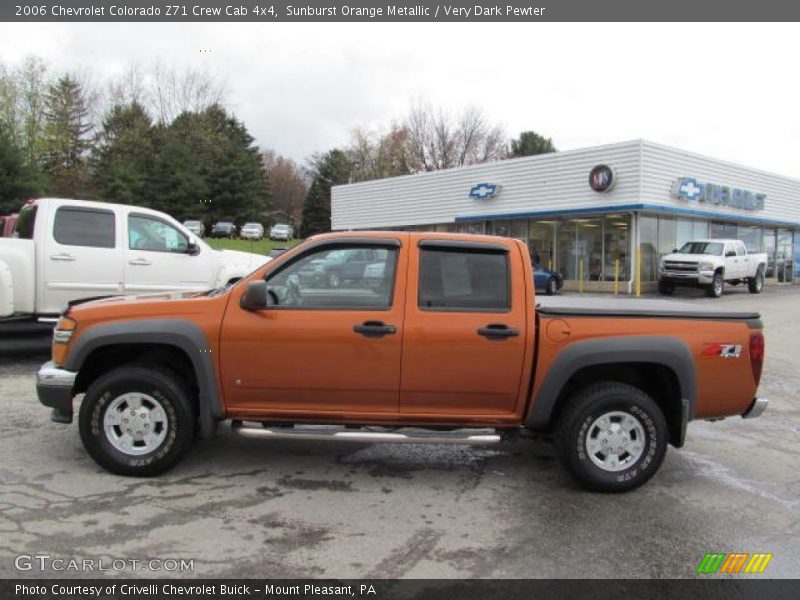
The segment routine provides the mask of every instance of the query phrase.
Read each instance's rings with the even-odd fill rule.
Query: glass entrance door
[[[777,279],[779,283],[789,283],[793,281],[793,238],[791,230],[783,229],[778,229],[777,236],[777,242],[775,256],[775,267]]]

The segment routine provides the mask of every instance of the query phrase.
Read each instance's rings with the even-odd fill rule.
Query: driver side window
[[[391,307],[394,284],[397,249],[378,246],[350,246],[338,244],[325,246],[309,253],[268,277],[267,282],[269,304],[275,308],[359,310],[367,309],[384,310]]]
[[[177,253],[186,253],[188,249],[188,238],[181,232],[169,224],[159,219],[145,216],[131,214],[128,219],[129,250],[138,250]]]

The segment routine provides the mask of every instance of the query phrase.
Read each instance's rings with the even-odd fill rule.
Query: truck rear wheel
[[[164,472],[176,464],[190,448],[195,434],[195,413],[182,380],[171,371],[158,367],[122,366],[100,377],[89,386],[80,407],[79,424],[81,438],[88,453],[99,465],[116,474],[132,476],[151,476]]]
[[[674,294],[675,288],[675,284],[669,281],[659,280],[658,287],[659,293],[663,295],[670,295]]]
[[[625,492],[639,487],[651,478],[659,468],[665,456],[668,442],[666,421],[658,405],[644,392],[628,384],[613,382],[602,382],[585,387],[572,396],[557,422],[555,439],[560,456],[566,467],[582,486],[590,490],[606,492]]]
[[[763,289],[764,281],[764,273],[763,266],[759,266],[756,273],[755,277],[748,279],[748,288],[750,293],[756,294],[760,293]]]

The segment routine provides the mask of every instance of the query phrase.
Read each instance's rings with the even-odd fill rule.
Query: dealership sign
[[[489,199],[495,197],[499,192],[500,184],[480,183],[475,185],[470,189],[469,196],[474,199],[483,200]]]
[[[683,177],[676,180],[672,188],[672,197],[677,199],[705,203],[749,210],[764,210],[766,194],[752,192],[747,190],[709,183],[701,182],[694,178]]]

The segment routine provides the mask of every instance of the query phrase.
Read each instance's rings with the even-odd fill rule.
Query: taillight
[[[756,385],[759,385],[763,365],[765,350],[765,344],[763,332],[751,333],[749,352],[752,372]]]

